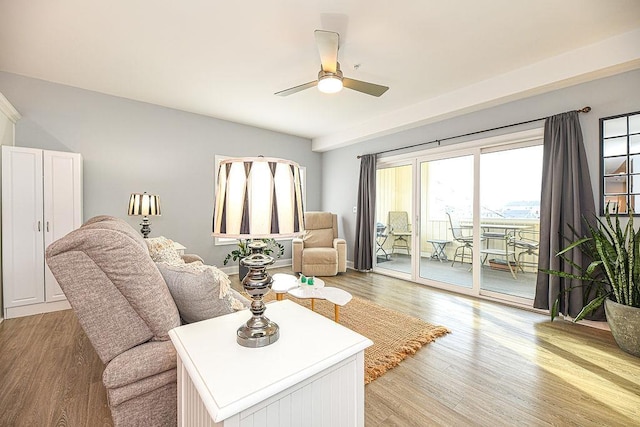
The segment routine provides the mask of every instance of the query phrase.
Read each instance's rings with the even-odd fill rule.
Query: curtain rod
[[[408,149],[424,145],[435,143],[439,144],[444,141],[478,134],[507,128],[516,126],[535,122],[545,120],[552,116],[544,117],[526,121],[501,126],[468,133],[425,142],[415,144],[403,147],[400,147],[386,150],[375,153],[376,155],[381,154],[402,150]],[[580,109],[573,111],[580,113],[587,113],[591,111],[591,106],[587,106]],[[357,158],[359,159],[363,156],[358,154]]]

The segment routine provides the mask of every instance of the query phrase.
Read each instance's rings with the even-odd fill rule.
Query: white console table
[[[251,316],[247,310],[176,328],[168,332],[178,353],[178,426],[214,426],[235,427],[259,425],[264,426],[304,426],[309,425],[364,426],[364,349],[373,344],[369,339],[291,301],[286,300],[268,304],[265,315],[280,326],[280,338],[276,343],[260,348],[247,348],[236,344],[236,329]]]

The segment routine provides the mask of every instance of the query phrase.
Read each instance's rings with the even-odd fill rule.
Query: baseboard
[[[358,272],[373,272],[373,269],[369,270],[359,270],[355,269],[353,261],[348,261],[347,259],[346,266],[347,270],[352,270]]]
[[[573,322],[573,318],[570,316],[563,316],[562,318],[566,321],[594,328],[603,330],[610,331],[609,323],[606,321],[581,320],[577,322]]]
[[[293,261],[290,259],[278,259],[275,263],[267,267],[267,269],[270,269],[291,266]],[[237,262],[233,266],[221,267],[223,268],[217,267],[222,271],[228,275],[237,275],[239,270]]]
[[[63,301],[58,301],[46,303],[40,303],[22,306],[5,308],[5,318],[8,319],[33,315],[68,309],[72,308],[67,300],[61,300]]]

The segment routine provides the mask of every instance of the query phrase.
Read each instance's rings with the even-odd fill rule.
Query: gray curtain
[[[375,220],[376,173],[376,154],[361,155],[360,173],[357,206],[356,229],[354,255],[354,268],[357,270],[371,270],[373,266],[373,261],[375,238],[374,230]]]
[[[568,244],[566,239],[574,240],[573,234],[567,225],[571,225],[581,236],[585,235],[583,216],[588,219],[594,218],[595,207],[589,172],[580,124],[577,112],[569,112],[546,118],[544,133],[542,188],[541,190],[539,268],[563,271],[574,274],[579,274],[579,270],[555,255]],[[549,309],[561,291],[582,284],[572,279],[563,279],[556,276],[538,273],[534,308]],[[564,294],[560,301],[560,313],[574,317],[579,313],[585,302],[585,288],[576,288]],[[584,259],[579,249],[565,255],[576,264],[586,266],[590,260]]]

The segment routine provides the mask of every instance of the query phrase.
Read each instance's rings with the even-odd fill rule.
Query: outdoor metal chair
[[[523,263],[521,257],[529,255],[536,257],[538,257],[539,243],[539,231],[529,230],[520,230],[517,236],[512,242],[515,248],[520,250],[517,255],[517,267],[524,273]]]
[[[465,235],[463,232],[463,228],[459,225],[458,220],[454,221],[449,213],[446,213],[450,224],[450,229],[452,233],[453,239],[460,244],[455,250],[452,265],[453,267],[459,255],[461,259],[460,263],[464,263],[465,257],[469,258],[470,262],[473,260],[473,235]],[[469,255],[466,255],[467,248],[469,251]]]
[[[410,255],[410,248],[409,239],[411,235],[408,213],[405,211],[391,211],[388,213],[389,235],[394,237],[391,253],[394,254],[396,249],[402,249],[406,250],[408,255]]]
[[[383,224],[378,222],[376,225],[376,255],[379,259],[381,253],[385,261],[390,259],[390,255],[384,247],[388,237],[388,233],[386,233],[387,227]]]

